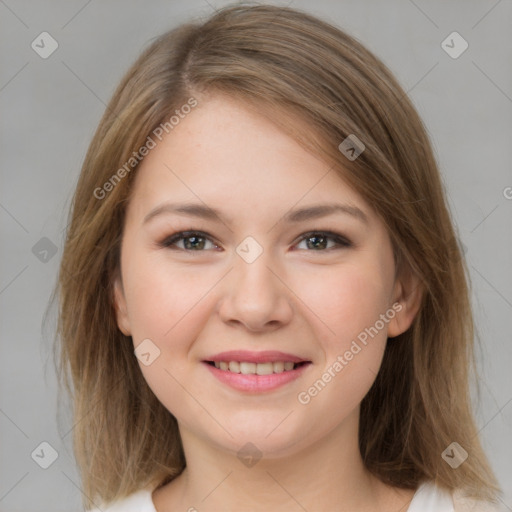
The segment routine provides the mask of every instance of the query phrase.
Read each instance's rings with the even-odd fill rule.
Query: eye
[[[201,252],[207,243],[211,243],[215,247],[217,247],[206,234],[198,231],[182,231],[184,232],[175,233],[158,244],[162,247],[175,248],[191,252]],[[183,241],[183,246],[177,246],[180,241]]]
[[[201,252],[207,249],[218,248],[218,247],[207,234],[199,231],[183,231],[174,234],[166,238],[158,244],[161,247],[181,250],[189,252]],[[345,248],[351,247],[352,243],[346,238],[338,234],[330,232],[319,231],[315,232],[311,232],[304,234],[298,243],[306,243],[307,250],[311,248],[316,252],[320,252],[338,247]],[[208,243],[213,247],[207,247]],[[329,246],[329,242],[334,242],[330,245]]]
[[[351,247],[352,243],[347,239],[335,233],[319,231],[320,232],[311,232],[304,234],[300,242],[300,243],[305,242],[307,248],[313,248],[315,252],[323,250],[336,248],[336,246],[341,247]],[[334,241],[333,245],[329,246],[329,241]]]

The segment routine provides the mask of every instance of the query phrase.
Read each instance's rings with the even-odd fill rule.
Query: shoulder
[[[450,490],[437,485],[432,481],[424,481],[418,488],[406,512],[501,512],[501,509],[494,503],[480,501],[470,497],[465,494],[464,490],[460,489]]]
[[[419,485],[407,510],[407,512],[456,512],[454,508],[454,503],[450,491],[437,486],[433,481],[425,481]]]
[[[481,501],[470,497],[466,496],[462,489],[456,489],[452,492],[452,496],[454,505],[454,512],[498,512],[504,510],[494,503]]]
[[[146,489],[142,489],[120,500],[106,504],[101,504],[99,507],[88,510],[87,512],[156,512],[152,499],[152,494],[150,490]]]

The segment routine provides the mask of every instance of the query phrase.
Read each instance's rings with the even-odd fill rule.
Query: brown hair
[[[104,185],[146,141],[150,133],[192,97],[200,102],[203,92],[224,92],[258,109],[308,149],[327,161],[375,210],[384,221],[392,241],[398,271],[410,270],[420,277],[423,286],[422,305],[409,330],[389,341],[377,379],[361,404],[359,446],[365,466],[383,482],[412,490],[427,478],[448,489],[460,488],[477,498],[494,500],[499,487],[480,445],[471,407],[469,379],[476,370],[473,348],[474,327],[470,303],[469,274],[457,240],[434,155],[424,127],[414,107],[387,67],[352,37],[325,22],[298,10],[264,5],[236,5],[219,10],[204,23],[185,24],[157,38],[136,61],[117,88],[90,144],[75,192],[59,276],[58,375],[73,400],[75,456],[81,473],[86,508],[97,498],[109,503],[146,486],[164,485],[183,470],[185,462],[176,420],[154,395],[142,375],[129,337],[123,336],[116,323],[112,284],[118,269],[125,210],[137,169],[127,172],[101,199],[93,192]],[[454,471],[440,455],[455,440],[470,454],[467,460]],[[365,150],[358,158],[350,162],[337,147],[351,133],[364,142]],[[290,121],[293,117],[307,121],[311,131],[302,134]]]

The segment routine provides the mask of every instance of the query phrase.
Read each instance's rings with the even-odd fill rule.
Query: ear
[[[420,279],[407,264],[405,268],[396,279],[395,283],[393,305],[400,303],[392,308],[396,311],[395,317],[391,319],[388,325],[388,338],[395,337],[408,330],[420,308],[423,294],[423,285]]]
[[[122,282],[121,277],[119,272],[117,272],[113,285],[114,297],[114,305],[116,312],[116,317],[118,326],[122,333],[127,336],[131,336],[131,332],[127,309],[126,301]]]

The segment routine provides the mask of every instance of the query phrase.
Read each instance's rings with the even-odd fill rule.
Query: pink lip
[[[301,366],[296,369],[268,375],[247,375],[235,373],[228,371],[219,369],[207,363],[203,363],[210,372],[218,379],[222,382],[240,391],[261,393],[262,392],[271,391],[284,385],[300,377],[303,372],[310,366],[310,363]]]
[[[259,363],[269,362],[288,361],[296,363],[308,361],[306,360],[294,355],[277,351],[258,351],[260,352],[239,350],[237,351],[227,351],[205,358],[205,361],[219,362],[224,361],[226,362],[233,361]]]
[[[260,352],[240,351],[229,351],[217,354],[204,360],[203,363],[210,372],[218,379],[225,384],[240,391],[257,393],[271,391],[280,387],[300,377],[306,369],[312,363],[294,355],[276,351],[264,351]],[[268,375],[246,375],[219,369],[207,362],[210,361],[219,362],[223,361],[227,362],[232,361],[260,363],[266,362],[289,361],[296,363],[306,363],[292,370],[275,373]]]

